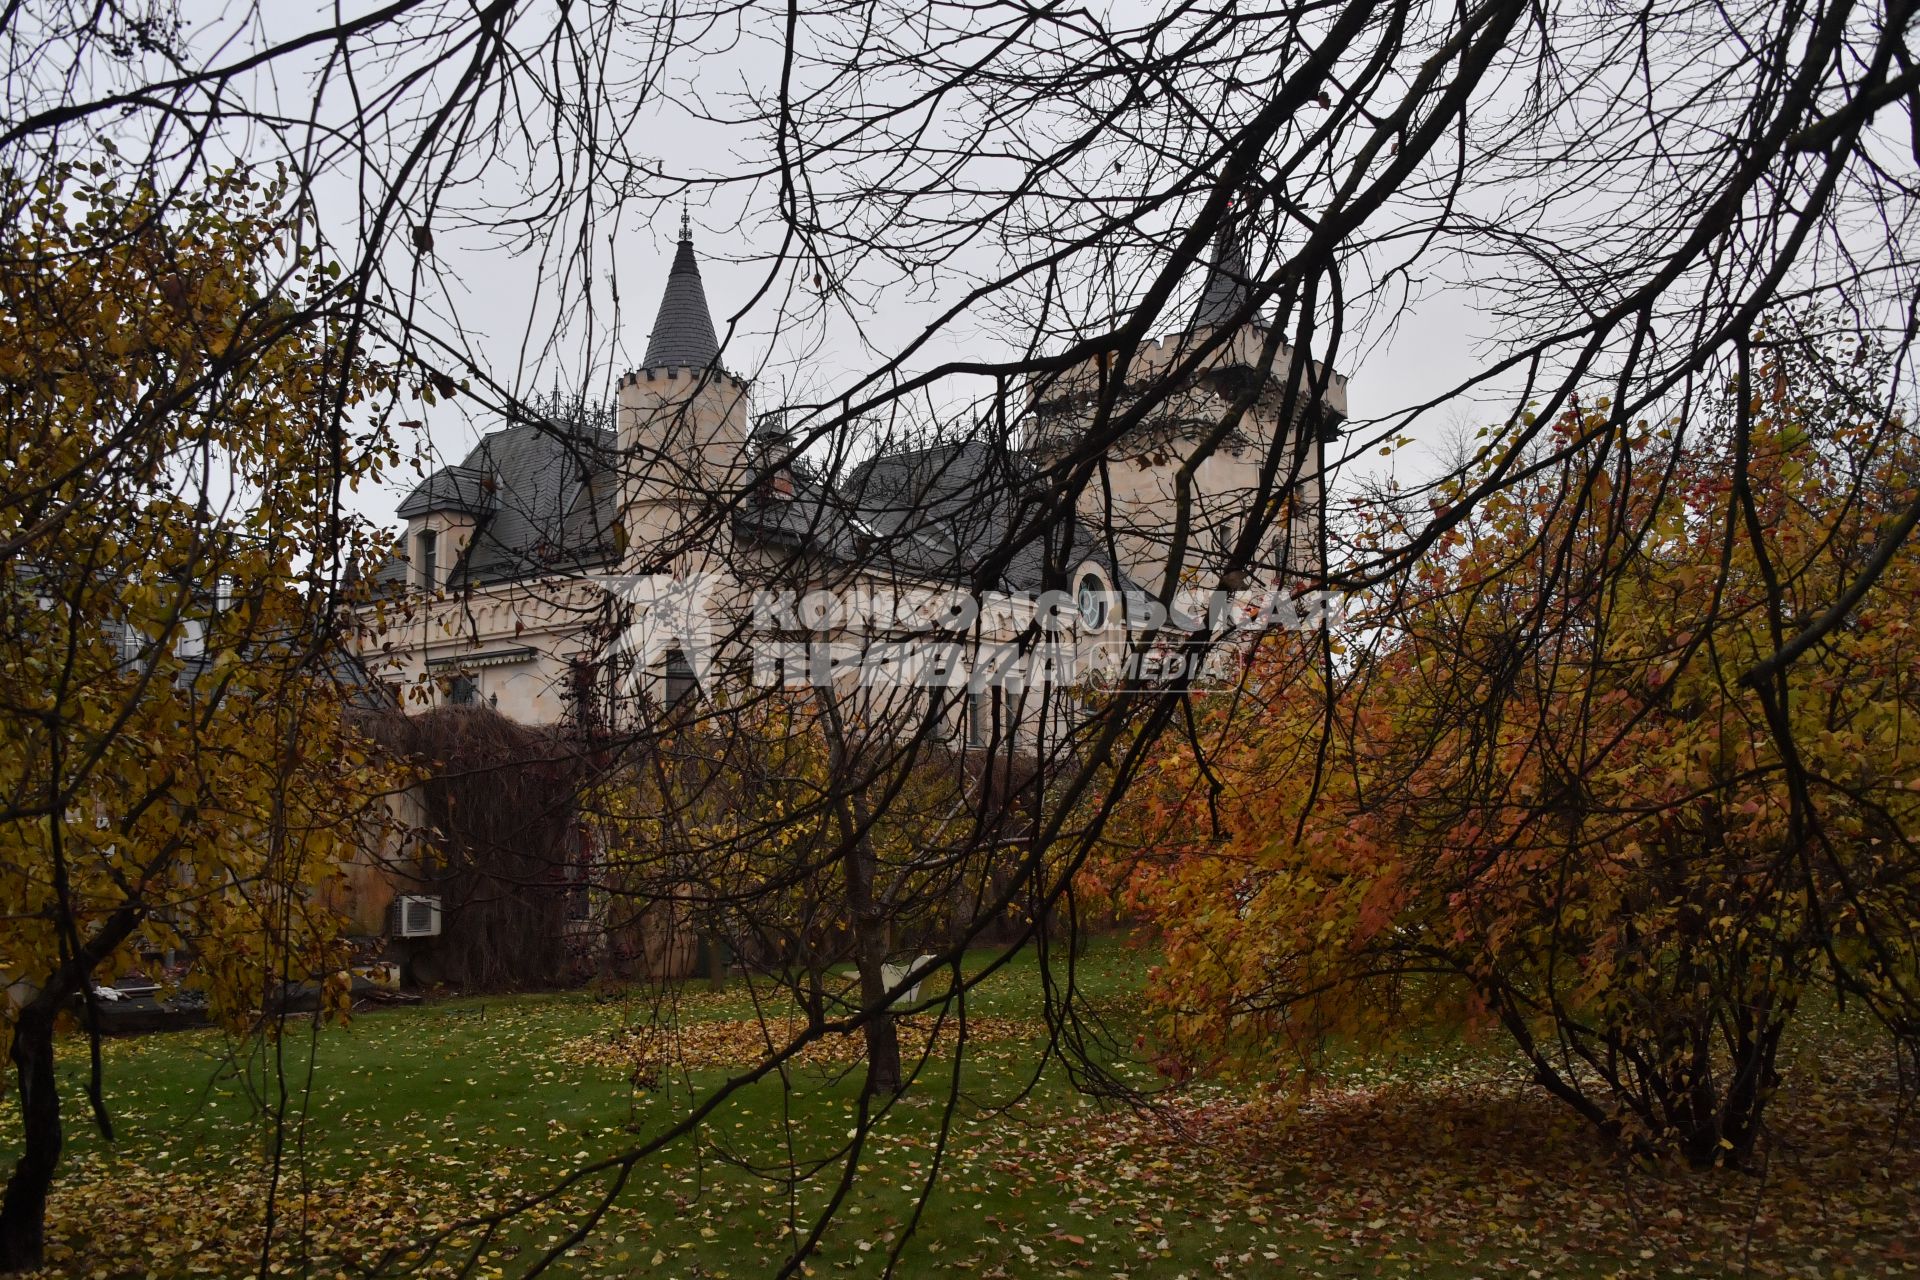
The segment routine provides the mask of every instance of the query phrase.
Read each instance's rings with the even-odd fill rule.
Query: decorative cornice
[[[470,669],[511,665],[537,658],[540,651],[532,647],[520,647],[512,649],[427,658],[426,664],[429,668],[440,667],[452,667],[462,669]]]

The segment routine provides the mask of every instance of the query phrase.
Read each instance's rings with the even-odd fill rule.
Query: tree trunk
[[[854,942],[854,958],[861,985],[861,1003],[865,1009],[878,1010],[864,1025],[868,1062],[867,1092],[871,1096],[893,1096],[902,1090],[902,1077],[897,1029],[890,1006],[883,967],[889,955],[889,932],[884,914],[875,908],[873,886],[877,868],[871,844],[863,834],[855,838],[856,827],[843,806],[843,829],[850,837],[843,864],[847,905]]]
[[[836,789],[834,811],[844,843],[843,868],[846,906],[854,942],[854,959],[860,979],[863,1008],[874,1011],[864,1026],[869,1071],[865,1088],[868,1096],[892,1096],[901,1093],[903,1085],[897,1029],[888,999],[883,966],[890,950],[890,927],[885,911],[876,906],[874,888],[879,864],[871,842],[870,817],[862,797],[856,789],[837,790],[850,769],[851,755],[846,747],[845,728],[831,694],[820,699],[828,732],[829,766]]]
[[[43,1265],[46,1203],[63,1145],[59,1100],[54,1073],[54,1011],[36,1001],[23,1010],[15,1026],[10,1055],[17,1073],[23,1128],[22,1152],[0,1202],[0,1273],[31,1270]]]
[[[1742,1025],[1739,1029],[1731,1077],[1720,1103],[1714,1148],[1703,1160],[1695,1159],[1696,1165],[1713,1163],[1722,1158],[1732,1167],[1749,1166],[1762,1129],[1765,1110],[1778,1084],[1777,1051],[1788,1020],[1788,1011],[1769,1009],[1754,1020],[1758,1025]]]
[[[872,910],[869,893],[864,907],[857,901],[853,905],[856,964],[860,977],[863,1006],[870,1009],[878,1008],[887,997],[885,978],[882,968],[887,958],[886,923]],[[869,1018],[865,1028],[868,1063],[867,1092],[872,1096],[892,1096],[901,1092],[903,1085],[898,1035],[893,1014],[889,1008]],[[850,891],[856,877],[853,864],[862,857],[856,851],[848,856],[848,875]],[[868,869],[865,879],[870,888],[871,873]]]
[[[17,1072],[22,1120],[22,1153],[0,1199],[0,1273],[35,1269],[43,1263],[46,1203],[63,1145],[60,1103],[54,1069],[54,1028],[58,1013],[68,999],[85,989],[98,962],[126,941],[145,914],[144,903],[131,902],[116,909],[92,937],[66,958],[16,1017],[10,1056]],[[112,1137],[102,1097],[96,1086],[91,1092],[95,1116],[105,1136]]]

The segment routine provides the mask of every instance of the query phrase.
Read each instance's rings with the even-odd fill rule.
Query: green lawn
[[[1765,1178],[1627,1170],[1506,1076],[1489,1050],[1448,1046],[1335,1084],[1297,1114],[1255,1090],[1189,1088],[1163,1116],[1098,1105],[1072,1088],[1058,1061],[1042,1061],[1037,966],[1025,955],[991,978],[968,1005],[991,1037],[971,1046],[957,1083],[943,1044],[907,1094],[872,1127],[852,1189],[809,1263],[810,1274],[877,1274],[904,1239],[898,1275],[1659,1275],[1900,1273],[1917,1214],[1911,1138],[1879,1137],[1899,1159],[1861,1154],[1880,1104],[1873,1079],[1802,1062],[1803,1095],[1783,1110],[1783,1150]],[[753,995],[738,983],[721,994],[690,986],[674,1007],[697,1068],[640,1092],[608,1046],[621,1028],[657,1012],[655,991],[495,998],[367,1012],[342,1029],[298,1024],[278,1044],[235,1061],[224,1039],[208,1031],[114,1042],[107,1049],[108,1096],[121,1136],[111,1148],[82,1123],[83,1040],[62,1046],[72,1136],[53,1219],[61,1274],[233,1274],[257,1268],[275,1110],[286,1104],[275,1260],[288,1271],[353,1272],[471,1216],[555,1187],[571,1170],[643,1144],[714,1093],[733,1072],[718,1062],[752,1053]],[[718,1106],[701,1132],[634,1166],[595,1229],[557,1261],[556,1274],[771,1275],[835,1189],[855,1122],[860,1068],[818,1060],[744,1088]],[[481,1274],[517,1274],[568,1234],[616,1176],[610,1169],[527,1211],[490,1237],[457,1228],[433,1262],[455,1267],[477,1249]],[[1082,961],[1082,984],[1123,1045],[1139,1030],[1142,953],[1108,940]],[[906,1231],[951,1114],[942,1172],[910,1240]]]

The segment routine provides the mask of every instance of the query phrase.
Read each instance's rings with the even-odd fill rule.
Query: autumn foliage
[[[1639,1150],[1676,1149],[1696,1165],[1744,1159],[1755,1145],[1797,1010],[1815,993],[1863,1001],[1901,1041],[1915,1039],[1920,800],[1920,558],[1900,550],[1845,620],[1772,676],[1760,665],[1854,585],[1919,478],[1920,452],[1905,422],[1858,393],[1849,362],[1782,352],[1757,364],[1707,422],[1616,422],[1605,401],[1556,421],[1550,448],[1508,458],[1495,431],[1461,481],[1432,497],[1431,520],[1495,468],[1521,473],[1451,526],[1416,570],[1378,594],[1328,650],[1294,637],[1270,637],[1243,697],[1202,705],[1196,735],[1160,756],[1141,826],[1158,837],[1122,868],[1129,902],[1159,925],[1167,951],[1155,982],[1165,1038],[1191,1065],[1310,1072],[1331,1045],[1380,1049],[1433,1022],[1498,1027],[1534,1081],[1604,1132]],[[1373,512],[1363,542],[1402,536],[1410,517],[1388,500]]]
[[[341,716],[346,695],[332,660],[341,588],[370,545],[341,511],[341,491],[392,457],[378,425],[349,432],[347,418],[385,388],[332,320],[333,274],[300,240],[284,186],[235,171],[169,205],[104,162],[23,185],[0,176],[9,229],[0,243],[0,282],[10,303],[0,323],[0,426],[7,461],[0,484],[0,960],[10,988],[0,1014],[17,1080],[25,1141],[0,1209],[0,1271],[39,1261],[44,1203],[63,1144],[53,1030],[63,1016],[98,1006],[95,985],[135,967],[202,991],[211,1017],[233,1030],[260,1030],[290,986],[318,987],[337,1006],[346,992],[336,923],[312,891],[334,877],[380,813],[370,758]],[[99,1127],[110,1133],[95,1043],[91,1094]]]

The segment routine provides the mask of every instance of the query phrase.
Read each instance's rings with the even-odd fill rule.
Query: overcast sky
[[[807,396],[870,369],[880,358],[848,323],[837,324],[813,353],[800,357],[782,347],[767,330],[769,305],[747,309],[764,278],[765,229],[713,209],[694,210],[694,239],[713,316],[723,336],[730,321],[738,326],[723,356],[729,367],[757,377],[762,405],[779,402],[785,387]],[[1492,328],[1473,307],[1464,280],[1446,282],[1396,315],[1392,331],[1351,349],[1338,369],[1349,376],[1349,410],[1356,421],[1375,420],[1441,393],[1486,355],[1482,345]],[[458,300],[458,314],[483,362],[504,380],[518,375],[523,391],[574,390],[583,380],[565,360],[527,347],[529,315],[537,328],[544,313],[537,270],[502,250],[440,236],[435,248]],[[616,371],[636,367],[645,349],[678,235],[678,213],[668,210],[653,225],[625,227],[613,242],[623,306]],[[1426,415],[1411,447],[1385,459],[1366,446],[1344,468],[1349,483],[1394,470],[1402,480],[1417,480],[1432,471],[1445,438],[1499,416],[1497,406],[1459,404]],[[439,464],[457,463],[485,432],[501,425],[493,415],[456,400],[420,411]],[[929,300],[881,297],[865,322],[875,335],[913,333],[952,299],[937,294]],[[393,525],[393,510],[417,480],[410,470],[361,495],[359,507],[370,517]],[[927,358],[1005,353],[1004,338],[975,332],[971,351],[963,330],[944,337]],[[602,377],[587,377],[589,391],[607,393]],[[671,156],[676,139],[662,134],[659,145]]]
[[[457,328],[474,363],[524,394],[554,388],[608,397],[614,376],[637,363],[645,347],[678,232],[679,205],[655,203],[643,222],[628,203],[618,224],[599,227],[593,269],[598,310],[591,322],[561,320],[562,296],[582,297],[578,281],[556,288],[551,256],[511,250],[496,227],[455,219],[436,222],[427,293],[428,325],[445,334]],[[767,284],[765,262],[779,242],[770,189],[743,184],[697,194],[691,212],[708,295],[718,327],[738,324],[724,356],[729,367],[755,379],[762,405],[822,395],[870,369],[965,290],[964,270],[927,288],[881,287],[857,313],[801,333],[775,332],[781,312],[777,296],[748,303]],[[1492,333],[1492,325],[1472,304],[1466,268],[1451,279],[1429,272],[1410,305],[1367,317],[1372,328],[1335,363],[1349,378],[1349,406],[1356,420],[1375,419],[1440,392],[1486,354],[1475,345]],[[667,173],[718,176],[748,163],[760,140],[700,116],[723,108],[726,86],[768,77],[777,66],[773,49],[742,40],[710,58],[684,59],[652,92],[628,140]],[[283,39],[317,20],[307,5],[262,9],[233,0],[203,0],[190,6],[195,48],[208,49],[238,31],[244,40]],[[400,414],[423,419],[429,438],[426,466],[458,461],[497,420],[460,399]],[[352,244],[367,175],[337,171],[315,190],[322,217],[343,245]],[[962,320],[920,356],[916,363],[1008,353],[1007,335]],[[471,172],[461,196],[469,209],[492,200],[506,223],[517,210],[519,172]],[[248,91],[255,99],[303,109],[311,90],[301,67],[289,64],[255,78]],[[395,506],[417,480],[410,468],[357,498],[367,516],[391,525]],[[1458,427],[1497,416],[1496,406],[1459,405],[1427,415],[1422,446]],[[1386,466],[1425,472],[1433,456],[1420,447],[1384,461],[1369,448],[1351,471],[1373,475]],[[536,165],[555,159],[529,144]],[[617,292],[618,312],[606,303]]]

